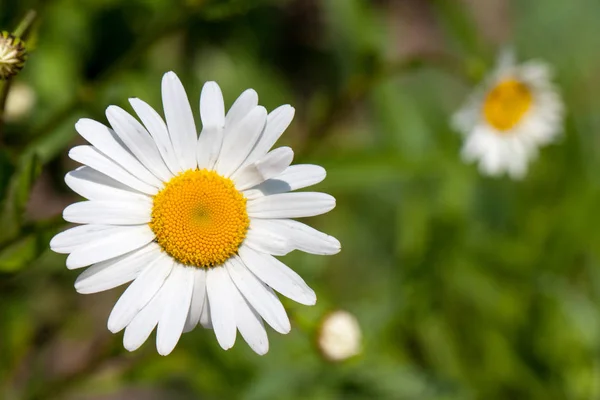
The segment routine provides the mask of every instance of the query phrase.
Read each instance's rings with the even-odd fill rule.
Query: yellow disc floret
[[[215,171],[201,170],[188,170],[172,178],[154,198],[150,226],[156,236],[156,240],[163,250],[182,264],[202,268],[207,268],[219,265],[235,254],[246,235],[249,225],[249,219],[246,209],[246,199],[235,187],[232,181],[219,175]]]
[[[532,93],[529,87],[525,84],[517,80],[510,78],[501,81],[487,93],[483,107],[483,113],[487,122],[499,131],[508,131],[521,121],[525,114],[530,110],[533,99]]]

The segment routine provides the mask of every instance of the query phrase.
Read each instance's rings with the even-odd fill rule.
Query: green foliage
[[[16,238],[23,225],[25,208],[34,182],[41,170],[41,166],[38,157],[34,154],[25,154],[19,161],[12,176],[10,176],[6,189],[1,191],[6,193],[2,201],[2,206],[0,214],[0,226],[2,226],[0,233],[0,244]],[[6,170],[9,171],[13,168],[6,164]]]
[[[154,398],[159,399],[388,399],[413,400],[596,399],[600,394],[598,371],[600,364],[600,184],[599,49],[597,30],[600,3],[594,0],[477,1],[259,0],[89,0],[3,0],[0,6],[0,30],[12,30],[30,7],[39,11],[32,35],[35,48],[15,82],[29,85],[37,95],[34,107],[20,118],[5,121],[0,132],[0,399]],[[130,110],[126,99],[139,96],[160,111],[160,78],[167,70],[175,70],[183,80],[195,114],[203,81],[218,80],[228,105],[247,87],[256,89],[268,110],[287,102],[296,108],[296,118],[279,144],[293,146],[297,163],[315,163],[326,167],[329,177],[314,189],[334,194],[338,205],[332,213],[309,220],[312,225],[341,239],[342,253],[328,258],[294,252],[283,259],[315,289],[319,300],[313,308],[283,300],[292,321],[292,332],[285,336],[269,331],[270,352],[262,358],[252,353],[241,340],[228,352],[220,350],[212,331],[199,329],[184,335],[175,351],[166,358],[156,354],[152,338],[134,354],[122,349],[122,333],[113,336],[106,329],[106,318],[122,289],[86,296],[77,294],[72,287],[77,274],[65,268],[65,256],[48,251],[51,235],[67,227],[60,217],[63,206],[78,200],[63,184],[64,174],[77,166],[67,158],[68,148],[82,143],[72,126],[82,116],[105,122],[104,109],[112,103]],[[542,59],[552,63],[568,112],[564,136],[556,143],[541,150],[525,181],[486,178],[460,160],[461,137],[449,127],[450,116],[491,66],[501,46],[512,45],[521,59]],[[315,343],[319,324],[325,313],[339,308],[351,311],[360,320],[364,341],[362,354],[341,364],[324,360]]]

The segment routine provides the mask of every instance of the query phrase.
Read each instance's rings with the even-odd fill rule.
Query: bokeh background
[[[39,13],[28,41],[31,55],[24,69],[12,83],[0,144],[0,399],[408,399],[412,400],[515,399],[600,399],[600,67],[599,2],[595,0],[91,0],[0,0],[0,30],[13,30],[30,8]],[[265,357],[256,356],[241,339],[227,353],[218,346],[212,331],[198,329],[184,336],[168,358],[157,355],[152,338],[134,354],[122,349],[122,334],[112,336],[106,328],[107,316],[123,288],[95,295],[78,295],[72,287],[78,272],[65,269],[65,256],[49,252],[48,239],[67,226],[59,216],[66,205],[78,199],[63,183],[63,174],[77,165],[66,157],[69,147],[82,143],[72,126],[82,116],[104,121],[104,109],[112,103],[129,109],[127,97],[141,97],[160,110],[160,79],[167,70],[177,71],[195,105],[204,80],[219,81],[228,106],[247,87],[255,88],[267,110],[288,102],[296,108],[296,118],[280,143],[293,146],[297,162],[322,164],[329,177],[315,188],[337,197],[337,209],[308,222],[342,240],[342,253],[327,258],[294,252],[284,258],[316,291],[320,301],[312,308],[285,301],[294,327],[288,336],[269,331],[271,350]],[[497,51],[511,45],[522,59],[541,58],[552,64],[568,110],[563,139],[543,150],[524,181],[485,178],[458,158],[462,138],[448,127],[451,114],[494,63]],[[335,309],[345,309],[357,316],[363,331],[362,354],[343,362],[326,361],[315,344],[322,316]]]

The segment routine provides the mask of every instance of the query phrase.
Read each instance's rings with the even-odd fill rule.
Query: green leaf
[[[15,170],[15,168],[11,161],[9,156],[6,151],[0,148],[0,199],[4,199],[6,195],[9,185],[11,177]]]
[[[7,196],[2,203],[0,211],[0,226],[3,228],[0,231],[0,243],[4,243],[17,237],[23,223],[23,218],[26,205],[34,182],[40,173],[41,167],[38,156],[34,154],[22,156],[16,171],[12,176],[9,183]]]
[[[36,239],[34,235],[29,235],[8,246],[1,251],[0,252],[0,272],[12,272],[17,271],[36,258],[38,254],[37,253]]]

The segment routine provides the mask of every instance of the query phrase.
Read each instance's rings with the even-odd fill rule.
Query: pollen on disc
[[[487,93],[483,107],[483,113],[487,122],[499,131],[508,131],[520,122],[532,106],[533,96],[529,87],[524,83],[512,78],[501,81]]]
[[[236,253],[246,235],[250,223],[246,208],[246,199],[235,187],[232,181],[219,175],[215,171],[201,170],[188,170],[172,178],[160,192],[156,194],[153,201],[152,218],[149,224],[156,236],[156,240],[163,250],[182,264],[202,268],[207,268],[220,265]]]

